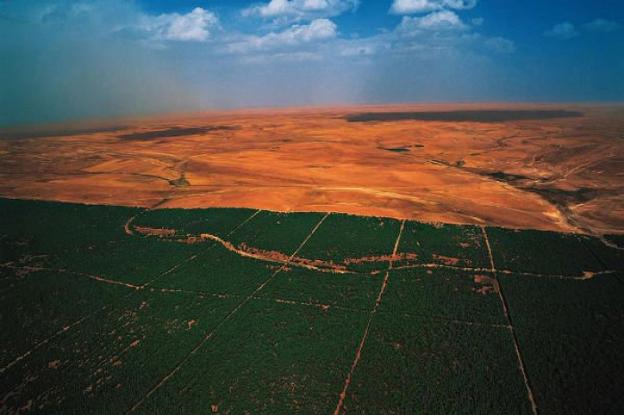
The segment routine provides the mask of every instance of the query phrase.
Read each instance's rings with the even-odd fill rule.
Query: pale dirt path
[[[512,322],[512,319],[509,312],[509,308],[507,300],[504,294],[503,288],[498,277],[494,262],[493,256],[486,228],[483,225],[481,228],[487,249],[491,266],[490,272],[493,273],[496,280],[497,290],[499,297],[508,326],[513,339],[514,348],[519,367],[527,393],[528,400],[532,410],[533,415],[538,415],[538,408],[531,385],[523,358],[520,350],[518,338]]]
[[[211,340],[215,333],[227,322],[246,304],[250,301],[268,284],[289,264],[287,262],[278,269],[266,280],[259,286],[247,297],[242,301],[220,322],[209,332],[204,336],[201,340],[175,367],[155,384],[147,393],[128,409],[127,413],[132,413],[137,409],[151,396],[173,377],[182,367],[189,360],[202,348],[204,344]],[[330,215],[327,212],[314,227],[294,252],[290,256],[291,259],[298,253],[326,219]]]
[[[382,302],[383,296],[387,287],[389,278],[393,266],[393,262],[391,259],[390,261],[374,305],[369,314],[369,318],[360,341],[356,350],[354,359],[344,383],[344,385],[339,397],[336,407],[334,411],[334,415],[340,415],[341,412],[355,371],[361,358],[363,349],[366,343],[372,322],[377,311]],[[393,248],[392,257],[396,256],[403,231],[405,223],[405,219],[402,222]]]

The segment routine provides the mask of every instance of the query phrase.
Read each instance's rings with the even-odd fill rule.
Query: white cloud
[[[337,25],[330,20],[326,19],[316,19],[306,25],[294,25],[284,31],[278,32],[272,32],[262,36],[247,36],[243,40],[235,42],[229,45],[229,51],[239,53],[243,53],[256,50],[263,50],[295,46],[334,38],[337,36]]]
[[[404,16],[398,28],[398,32],[405,34],[414,34],[423,31],[437,31],[460,30],[465,29],[466,26],[455,12],[444,10],[431,13],[422,17],[412,17]]]
[[[398,14],[406,14],[423,13],[447,9],[461,10],[474,8],[477,4],[477,0],[394,0],[389,13]]]
[[[471,23],[475,26],[479,26],[483,25],[484,21],[484,18],[480,17],[475,18],[471,19]]]
[[[211,36],[211,31],[215,29],[219,26],[219,22],[218,18],[215,14],[200,7],[198,7],[186,14],[171,13],[154,16],[145,16],[141,25],[142,29],[151,34],[154,39],[161,40],[188,41],[205,41]]]
[[[547,36],[565,40],[571,39],[579,35],[576,29],[575,25],[569,22],[564,22],[555,25],[549,30],[544,33],[546,37]]]
[[[356,9],[359,5],[359,0],[270,0],[269,3],[253,6],[243,10],[243,15],[248,16],[257,16],[269,18],[284,17],[293,17],[301,19],[305,19],[335,16],[347,11]]]
[[[515,53],[516,45],[512,40],[502,37],[490,37],[480,34],[475,28],[474,24],[466,24],[454,11],[442,10],[419,17],[404,16],[400,24],[396,27],[395,31],[388,34],[385,39],[390,44],[390,48],[386,50],[395,55],[410,56],[417,56],[423,59],[440,59],[444,56],[449,57],[470,54],[483,57],[490,56],[494,53]]]
[[[508,39],[501,37],[492,37],[494,38],[489,38],[485,40],[486,47],[496,52],[505,53],[511,53],[515,51],[515,46],[514,42]]]
[[[324,56],[317,52],[300,52],[293,51],[289,52],[282,52],[262,54],[251,54],[242,56],[240,61],[249,64],[273,64],[277,62],[291,63],[308,62],[315,62],[322,61]]]
[[[620,25],[618,23],[604,19],[599,18],[583,25],[585,29],[596,32],[611,32],[616,31],[620,29]]]
[[[361,45],[347,46],[341,48],[339,52],[340,56],[349,57],[366,56],[370,56],[375,55],[377,51],[373,44],[370,45],[362,44]]]

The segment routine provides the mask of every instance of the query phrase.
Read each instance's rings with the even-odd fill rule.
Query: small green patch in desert
[[[168,381],[143,403],[138,413],[199,413],[211,407],[223,413],[331,413],[336,404],[367,318],[365,313],[335,309],[324,310],[315,307],[280,304],[267,300],[254,300],[246,305],[214,338],[195,353],[173,378]]]
[[[281,263],[271,263],[241,256],[234,252],[229,251],[219,244],[214,244],[195,258],[184,263],[170,273],[158,278],[150,285],[155,288],[187,290],[222,295],[247,295],[251,293],[281,267]]]
[[[85,273],[104,278],[139,285],[150,281],[193,255],[206,249],[207,244],[187,244],[155,238],[135,236],[125,236],[122,240],[105,242],[95,245],[80,246],[72,247],[50,259],[50,266]]]
[[[511,333],[505,328],[432,321],[422,317],[409,316],[398,313],[378,313],[375,318],[360,360],[353,377],[344,405],[345,412],[355,414],[401,413],[472,414],[481,413],[496,414],[531,414],[530,406],[514,350]]]
[[[402,234],[398,251],[398,257],[395,263],[395,267],[417,264],[437,264],[454,267],[483,268],[490,268],[490,263],[482,232],[479,227],[471,226],[447,225],[432,225],[407,220]]]
[[[87,316],[100,310],[118,303],[127,290],[119,286],[98,283],[93,280],[69,273],[63,273],[44,271],[33,271],[27,275],[25,280],[0,295],[0,345],[0,368],[5,367],[25,353],[40,345],[52,336],[77,323]]]
[[[364,275],[342,274],[309,270],[304,268],[291,267],[280,272],[261,292],[260,296],[274,299],[315,304],[322,307],[329,307],[336,306],[368,310],[372,308],[378,295],[384,277],[383,273],[372,275]]]
[[[285,213],[262,211],[251,220],[242,226],[227,239],[237,246],[282,254],[287,257],[293,254],[321,220],[325,214],[313,213]]]
[[[551,278],[541,278],[514,275],[501,277],[501,283],[509,302],[510,314],[518,336],[519,344],[534,391],[540,413],[549,414],[561,413],[576,414],[599,413],[621,413],[624,409],[621,392],[624,388],[622,348],[624,341],[624,284],[619,275],[605,275],[582,281]]]
[[[414,268],[412,269],[395,270],[391,272],[380,309],[381,312],[405,313],[445,320],[459,320],[467,322],[499,324],[506,324],[502,305],[500,300],[498,283],[493,274],[486,272],[461,271],[452,269],[432,269]]]
[[[159,229],[170,229],[175,231],[176,236],[183,237],[190,235],[198,236],[204,233],[208,233],[224,238],[239,225],[245,221],[256,212],[250,209],[208,208],[210,209],[159,209],[151,210],[137,216],[131,225]]]
[[[354,271],[365,272],[387,270],[400,228],[400,222],[390,218],[361,217],[339,214],[331,214],[301,250],[297,256],[312,260],[316,260]]]
[[[530,230],[524,231],[496,228],[489,228],[488,233],[494,260],[496,268],[520,272],[569,276],[581,276],[588,272],[596,272],[605,268],[588,247],[587,242],[591,239],[581,235]]]
[[[128,292],[122,304],[107,308],[91,316],[63,336],[53,337],[45,347],[34,350],[29,358],[19,362],[1,375],[3,385],[13,385],[13,391],[7,394],[3,403],[10,413],[30,404],[39,413],[125,413],[138,398],[147,394],[157,381],[168,374],[235,306],[234,300],[209,298],[181,293],[144,292]]]

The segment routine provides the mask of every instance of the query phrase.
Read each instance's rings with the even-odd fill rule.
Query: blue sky
[[[530,101],[624,101],[624,2],[620,0],[266,0],[255,1],[235,0],[58,0],[38,1],[0,0],[0,52],[6,64],[0,65],[0,124],[35,122],[205,108],[404,102]]]

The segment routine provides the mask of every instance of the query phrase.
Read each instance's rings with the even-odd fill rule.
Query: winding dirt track
[[[123,120],[107,122],[0,129],[0,195],[8,197],[150,207],[244,207],[284,211],[323,211],[394,217],[428,222],[461,223],[517,228],[580,232],[594,234],[624,233],[624,106],[522,105],[415,105],[217,112]],[[468,121],[410,120],[362,121],[353,114],[370,113],[464,110],[477,111],[489,108],[546,110],[561,109],[577,111],[580,116],[546,119],[484,121],[478,117]]]
[[[176,230],[168,230],[164,233],[158,234],[156,229],[145,227],[135,227],[131,226],[133,217],[124,225],[125,232],[129,235],[141,234],[147,236],[156,237],[174,242],[185,243],[199,243],[210,241],[220,244],[223,248],[240,256],[283,266],[303,268],[324,273],[361,275],[373,275],[380,274],[379,269],[367,272],[350,270],[346,267],[352,263],[377,262],[381,264],[390,263],[390,269],[399,270],[420,268],[425,269],[447,269],[479,273],[480,272],[490,272],[510,275],[512,274],[536,277],[575,280],[588,280],[596,277],[615,273],[614,269],[595,272],[586,272],[581,276],[553,274],[544,274],[493,268],[495,267],[492,261],[490,268],[466,267],[441,263],[423,263],[400,266],[394,266],[395,262],[406,259],[415,260],[418,256],[412,252],[404,253],[399,252],[397,243],[391,255],[372,257],[346,258],[340,263],[300,257],[295,254],[290,255],[282,252],[266,250],[244,244],[237,245],[214,234],[202,233],[199,237],[189,236],[176,238],[172,236]],[[494,261],[485,229],[482,227],[490,260]],[[104,278],[82,274],[88,277],[106,282]],[[143,289],[150,283],[143,286],[128,286],[132,288]],[[107,282],[117,284],[116,280]],[[403,229],[404,221],[400,227]]]

